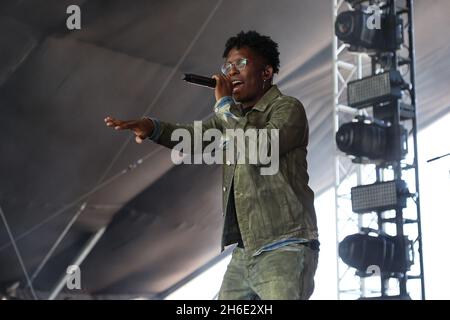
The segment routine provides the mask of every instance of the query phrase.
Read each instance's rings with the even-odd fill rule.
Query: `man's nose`
[[[231,66],[231,68],[229,74],[231,76],[237,74],[239,74],[239,70],[237,68],[233,63]]]

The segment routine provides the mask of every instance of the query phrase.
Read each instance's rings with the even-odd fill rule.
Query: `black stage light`
[[[406,199],[410,194],[405,181],[401,180],[391,180],[393,181],[379,182],[367,185],[362,185],[351,188],[351,193],[352,211],[361,214],[376,211],[383,211],[404,208],[406,207]]]
[[[339,129],[336,134],[336,140],[337,146],[340,150],[348,155],[354,156],[358,158],[367,158],[371,160],[375,160],[390,161],[402,159],[406,154],[408,149],[407,142],[407,130],[402,126],[396,131],[394,126],[389,126],[382,121],[374,120],[370,120],[364,117],[356,117],[354,122],[344,123]],[[397,140],[399,143],[395,143]],[[398,147],[400,143],[400,148]]]
[[[406,237],[404,238],[386,235],[371,236],[367,234],[360,233],[347,236],[343,241],[339,243],[339,255],[346,264],[356,269],[362,273],[367,273],[370,266],[377,266],[381,272],[396,272],[403,273],[409,270],[413,262],[412,242]]]
[[[339,40],[350,45],[349,51],[366,52],[370,54],[380,53],[378,52],[397,50],[403,42],[403,23],[401,18],[390,19],[388,15],[380,10],[375,12],[368,10],[368,7],[358,6],[358,9],[353,11],[344,11],[337,16],[335,24],[335,33]],[[379,19],[379,26],[373,26],[374,19]]]
[[[408,295],[410,294],[407,294],[403,295],[386,296],[368,297],[361,297],[357,299],[359,300],[412,300],[412,298]]]
[[[350,51],[358,51],[359,47],[370,49],[374,49],[380,41],[380,32],[376,29],[370,29],[366,27],[367,22],[370,15],[365,13],[362,11],[345,11],[337,16],[335,26],[335,33],[339,40],[340,40],[351,45]]]
[[[365,2],[369,2],[369,0],[344,0],[348,3],[353,7],[354,7],[360,4]]]
[[[396,111],[395,107],[393,108],[392,104],[389,103],[385,104],[379,104],[373,106],[373,117],[382,121],[392,121],[393,118]],[[414,107],[406,103],[400,102],[399,104],[400,120],[403,121],[411,119],[415,117]]]
[[[402,96],[402,90],[409,88],[398,70],[391,70],[386,72],[349,82],[347,90],[348,100],[348,106],[360,109],[377,104],[390,101],[394,99],[400,99]]]

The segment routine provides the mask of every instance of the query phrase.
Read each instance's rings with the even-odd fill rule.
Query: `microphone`
[[[215,79],[202,76],[193,74],[184,74],[184,78],[181,80],[184,80],[190,83],[197,85],[214,89],[216,85],[216,81]]]

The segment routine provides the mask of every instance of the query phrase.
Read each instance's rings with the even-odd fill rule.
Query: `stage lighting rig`
[[[351,193],[352,211],[361,214],[376,211],[382,211],[406,208],[406,200],[411,195],[408,189],[405,181],[401,180],[391,180],[393,181],[377,182],[373,184],[363,185],[351,188]]]
[[[339,150],[349,155],[356,157],[355,162],[359,162],[363,158],[379,162],[386,161],[386,162],[403,159],[408,152],[407,137],[407,129],[400,125],[390,125],[386,122],[361,116],[356,116],[353,122],[342,124],[336,134],[336,143]]]
[[[350,45],[349,51],[361,52],[365,52],[369,54],[377,54],[381,52],[396,50],[400,48],[404,41],[403,30],[403,20],[394,14],[390,14],[388,6],[383,6],[377,4],[366,6],[361,4],[365,2],[370,4],[369,1],[346,1],[355,8],[354,10],[341,12],[337,17],[335,23],[335,33],[339,40]]]
[[[364,78],[349,82],[347,90],[348,105],[351,107],[361,109],[376,104],[383,103],[402,98],[402,90],[407,90],[410,86],[405,81],[398,70],[392,70],[370,76]]]
[[[381,272],[398,273],[403,273],[409,270],[414,261],[413,250],[413,242],[406,237],[392,236],[381,234],[377,236],[371,236],[365,232],[346,236],[339,244],[339,255],[346,264],[356,269],[361,273],[366,273],[370,266],[377,266]]]
[[[409,298],[407,280],[420,279],[421,298],[425,300],[425,292],[422,250],[417,147],[417,107],[414,29],[414,0],[333,0],[333,26],[335,35],[333,39],[334,117],[335,142],[338,150],[335,154],[336,175],[335,184],[336,194],[351,195],[351,212],[348,208],[347,197],[337,197],[336,205],[337,239],[345,239],[338,244],[341,261],[356,269],[356,276],[363,278],[373,275],[373,270],[379,271],[380,288],[374,288],[375,281],[360,282],[358,289],[347,281],[345,273],[338,263],[338,293],[347,295],[351,291],[359,291],[362,298],[379,291],[381,298],[390,297]],[[357,226],[361,233],[350,235],[341,233],[348,229],[349,214],[365,215],[352,220]],[[419,261],[419,273],[409,274],[416,255]],[[415,216],[409,210],[407,219],[404,214],[407,205],[415,206]],[[408,180],[408,187],[403,179],[405,170],[410,178],[414,173],[415,181]],[[404,161],[409,150],[415,154],[413,160]],[[350,182],[355,177],[359,185],[352,188]],[[375,174],[368,179],[367,173],[373,169]],[[348,156],[354,164],[344,158],[342,152]],[[398,292],[390,289],[393,285],[398,287]],[[390,278],[396,278],[398,282],[390,282]],[[410,135],[413,142],[408,146]],[[391,296],[394,292],[399,296]]]
[[[358,6],[364,3],[367,4],[375,4],[379,6],[381,6],[385,4],[385,1],[379,0],[344,0],[348,3],[353,7],[356,8],[358,8]]]

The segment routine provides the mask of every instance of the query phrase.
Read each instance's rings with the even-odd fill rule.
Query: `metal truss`
[[[335,176],[336,247],[338,252],[339,243],[348,235],[360,232],[363,229],[370,229],[397,235],[409,235],[414,244],[414,255],[419,261],[410,270],[412,274],[367,276],[367,274],[357,274],[355,270],[344,263],[337,253],[337,299],[352,299],[379,296],[383,297],[407,295],[406,281],[412,279],[420,279],[420,286],[411,286],[410,291],[421,292],[420,298],[424,299],[425,295],[423,269],[418,179],[416,106],[415,97],[413,25],[412,26],[413,8],[412,0],[403,0],[404,6],[395,9],[397,14],[408,14],[405,30],[407,42],[395,60],[396,64],[395,68],[402,65],[408,67],[408,81],[411,85],[407,102],[414,108],[414,115],[407,119],[411,122],[408,126],[413,144],[413,150],[404,161],[398,162],[389,167],[372,164],[356,164],[347,156],[339,151],[335,142],[334,168]],[[334,32],[335,21],[340,12],[354,9],[346,1],[342,0],[333,0],[332,48],[333,84],[333,108],[334,130],[335,135],[342,123],[350,122],[357,115],[369,116],[367,109],[354,109],[347,105],[346,87],[349,82],[379,72],[372,57],[364,53],[349,52],[349,46],[339,41]],[[407,181],[411,196],[406,209],[395,212],[377,212],[361,215],[352,212],[350,192],[351,187],[387,180],[395,178],[401,178]],[[400,60],[400,53],[404,53],[407,57]],[[410,207],[410,200],[414,201]]]

